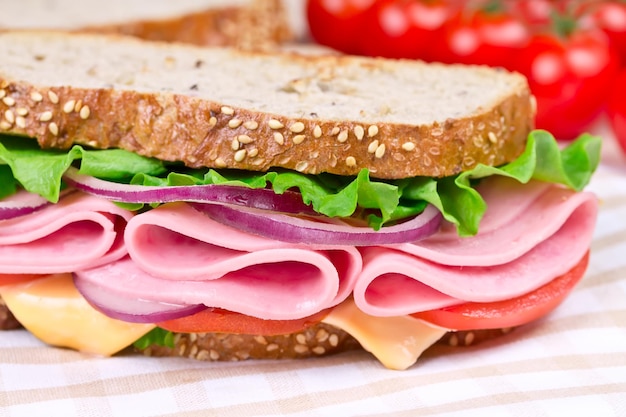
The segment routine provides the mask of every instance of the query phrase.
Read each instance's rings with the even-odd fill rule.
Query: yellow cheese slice
[[[404,370],[413,365],[424,351],[442,337],[449,330],[438,327],[410,316],[384,317],[370,316],[359,310],[352,299],[348,299],[333,309],[326,317],[323,322],[342,329],[357,339],[364,349],[370,352],[387,368],[397,370]]]
[[[56,274],[20,284],[0,286],[0,294],[13,314],[25,328],[42,341],[53,346],[66,347],[88,353],[109,356],[125,348],[155,327],[151,324],[128,323],[110,318],[91,307],[74,286],[71,274]]]
[[[71,348],[83,352],[107,356],[112,355],[130,345],[155,327],[153,324],[128,323],[110,318],[91,307],[74,286],[71,274],[56,274],[24,283],[4,286],[0,286],[0,294],[9,308],[24,327],[43,342],[55,346]],[[414,364],[422,353],[448,331],[409,316],[389,317],[377,317],[368,315],[359,310],[352,299],[348,299],[333,309],[322,321],[341,329],[355,337],[366,350],[370,352],[387,368],[399,370],[406,369]]]

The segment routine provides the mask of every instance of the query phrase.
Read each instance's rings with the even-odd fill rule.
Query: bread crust
[[[358,341],[344,331],[328,324],[320,322],[301,331],[286,335],[265,336],[218,333],[179,333],[175,334],[173,347],[154,345],[136,351],[148,356],[173,356],[208,361],[234,361],[250,359],[303,359],[311,357],[324,356],[362,348]],[[453,347],[474,345],[508,333],[513,329],[488,329],[473,331],[447,332],[437,343]],[[0,330],[9,330],[22,328],[0,296]]]
[[[390,179],[420,176],[441,177],[453,175],[475,167],[479,163],[497,166],[513,160],[523,152],[528,134],[533,127],[534,110],[532,97],[525,84],[490,108],[482,108],[469,116],[430,125],[412,125],[385,123],[368,125],[351,121],[321,120],[313,117],[291,118],[231,106],[189,95],[155,92],[146,93],[108,88],[84,89],[67,86],[59,87],[37,86],[21,81],[4,78],[0,74],[0,131],[37,138],[41,147],[67,149],[74,143],[99,148],[120,148],[166,161],[179,161],[190,167],[230,168],[255,171],[266,171],[274,167],[290,169],[309,174],[330,173],[342,175],[356,175],[363,168],[369,169],[373,177]]]
[[[116,24],[83,27],[75,30],[75,32],[120,34],[138,37],[143,39],[155,41],[182,42],[207,46],[235,46],[243,49],[266,50],[293,39],[294,35],[289,26],[285,10],[281,0],[251,0],[249,5],[236,7],[232,6],[213,8],[160,20],[146,20],[132,21]]]
[[[168,356],[183,357],[206,361],[234,361],[252,359],[302,359],[330,355],[362,348],[358,341],[344,331],[326,323],[318,323],[302,331],[286,335],[268,336],[228,334],[222,333],[179,333],[175,334],[173,347],[154,345],[142,350],[136,350],[147,356],[156,356],[161,357]],[[512,328],[484,330],[447,332],[436,344],[454,347],[472,346],[501,336],[510,332]]]
[[[234,361],[250,359],[302,359],[310,357],[327,355],[361,348],[360,344],[346,332],[324,323],[319,323],[302,331],[286,335],[267,336],[218,333],[176,333],[174,337],[174,347],[153,345],[143,350],[137,350],[148,356],[177,356],[200,360],[213,361]]]

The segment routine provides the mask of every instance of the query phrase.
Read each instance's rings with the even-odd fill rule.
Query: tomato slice
[[[569,271],[534,291],[513,299],[489,303],[466,303],[451,307],[412,314],[412,316],[446,328],[457,330],[470,330],[504,328],[522,325],[545,316],[560,304],[580,280],[584,274],[588,265],[589,253],[587,253],[576,266]]]
[[[541,318],[553,310],[561,303],[583,276],[588,264],[589,254],[587,253],[576,266],[569,271],[534,291],[513,299],[490,303],[467,303],[442,309],[434,310],[412,314],[412,316],[442,327],[458,330],[470,330],[503,328],[517,326]],[[314,315],[297,320],[266,320],[217,308],[209,308],[198,313],[177,319],[156,323],[160,328],[179,333],[197,333],[212,332],[263,335],[267,336],[294,333],[305,329],[323,320],[330,310],[330,308]]]
[[[458,330],[470,330],[503,328],[521,325],[540,318],[552,311],[561,303],[583,276],[588,264],[589,254],[587,253],[576,266],[569,271],[534,291],[513,299],[489,303],[466,303],[451,307],[412,314],[412,316],[442,327]],[[311,316],[296,320],[266,320],[217,308],[208,308],[198,313],[177,319],[156,323],[160,327],[173,332],[184,333],[195,333],[214,332],[238,334],[271,335],[288,334],[298,332],[318,323],[327,316],[329,308]],[[45,277],[48,275],[28,274],[0,274],[0,285],[13,285]]]
[[[238,334],[248,334],[269,336],[294,333],[305,329],[320,322],[328,313],[330,309],[324,310],[311,316],[295,320],[266,320],[230,311],[217,308],[209,308],[192,315],[172,320],[156,323],[158,327],[174,332],[181,333],[199,333],[212,332]]]
[[[44,274],[0,274],[0,286],[5,285],[11,285],[18,284],[49,276]]]

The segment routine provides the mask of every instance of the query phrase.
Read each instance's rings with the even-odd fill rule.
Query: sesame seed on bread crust
[[[444,177],[464,171],[479,164],[500,165],[513,160],[523,151],[534,117],[533,99],[524,76],[496,69],[331,55],[309,56],[292,53],[253,53],[220,48],[200,48],[187,45],[147,42],[128,37],[43,32],[0,32],[0,131],[36,137],[42,147],[67,148],[76,143],[99,148],[116,147],[168,161],[180,161],[191,167],[233,168],[260,172],[277,166],[310,174],[326,172],[342,175],[355,175],[365,167],[377,178],[401,178],[417,176]]]
[[[318,323],[302,331],[286,335],[268,336],[215,333],[176,333],[174,337],[174,347],[154,345],[139,351],[148,356],[166,356],[187,357],[193,359],[209,361],[234,361],[250,359],[302,359],[330,355],[362,348],[358,341],[344,331],[328,324]],[[505,329],[486,329],[480,330],[447,332],[436,344],[454,347],[472,346],[508,333],[513,329]]]
[[[218,333],[176,333],[174,337],[174,347],[153,345],[141,350],[136,350],[146,356],[174,356],[207,361],[234,361],[250,359],[300,359],[328,355],[362,348],[357,340],[344,331],[326,323],[318,323],[301,331],[286,335],[267,336]],[[437,343],[453,347],[474,345],[510,332],[511,328],[489,329],[470,331],[447,332]],[[0,296],[0,330],[9,330],[22,328]]]
[[[218,333],[176,333],[174,337],[174,348],[153,345],[141,351],[145,356],[177,356],[209,361],[233,361],[251,359],[276,359],[303,358],[326,355],[360,348],[359,343],[346,332],[324,323],[319,323],[302,331],[286,335],[267,336]]]
[[[0,17],[0,30],[21,29],[42,29],[100,33],[123,34],[156,41],[185,42],[200,45],[229,45],[249,49],[265,49],[293,39],[292,31],[288,24],[285,7],[282,0],[134,0],[130,2],[123,0],[109,0],[104,8],[99,0],[57,0],[53,2],[42,0],[22,0],[14,5],[6,4]]]

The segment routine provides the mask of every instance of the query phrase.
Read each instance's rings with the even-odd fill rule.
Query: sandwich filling
[[[138,340],[168,344],[168,332],[242,332],[251,329],[267,334],[288,333],[321,321],[347,331],[389,368],[404,369],[412,365],[422,352],[448,331],[516,326],[543,316],[557,305],[583,275],[597,214],[596,196],[583,191],[599,161],[600,139],[586,134],[563,150],[547,132],[537,131],[530,133],[525,153],[511,163],[497,168],[480,165],[456,177],[376,181],[364,170],[355,178],[309,176],[289,171],[261,173],[186,169],[119,150],[97,151],[75,147],[68,151],[42,150],[25,139],[0,137],[0,295],[25,328],[49,344],[105,355],[113,354]],[[223,317],[230,315],[260,325],[228,327]]]

